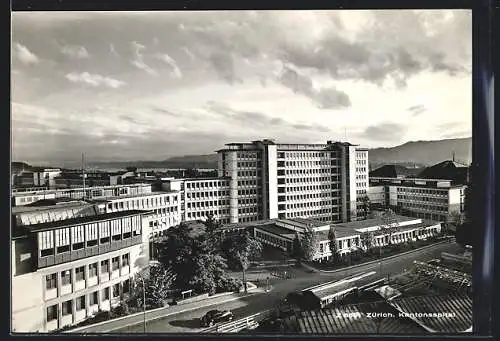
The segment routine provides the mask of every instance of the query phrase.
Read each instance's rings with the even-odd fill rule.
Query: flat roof
[[[79,217],[56,221],[37,224],[26,226],[27,229],[34,232],[39,231],[50,230],[68,226],[72,226],[87,223],[97,222],[105,220],[114,219],[130,216],[138,215],[147,213],[150,211],[142,210],[127,210],[129,211],[124,211],[108,213],[89,216]]]
[[[340,226],[341,227],[349,228],[354,230],[359,229],[377,226],[384,224],[382,218],[372,218],[370,219],[363,220],[357,221],[344,223],[332,224],[333,225],[331,226],[336,228]],[[421,220],[421,218],[408,217],[399,215],[395,215],[395,220],[398,222],[406,222],[416,220]]]
[[[179,191],[172,190],[170,191],[154,191],[146,193],[131,194],[119,196],[108,197],[104,198],[90,199],[87,200],[94,202],[108,202],[120,199],[124,199],[138,197],[136,198],[145,197],[159,195],[164,194],[168,194],[179,193]]]
[[[12,214],[18,214],[31,212],[42,211],[49,211],[61,209],[62,210],[74,207],[91,206],[91,204],[84,201],[78,200],[74,200],[76,201],[54,204],[55,205],[39,206],[16,206],[12,207]]]
[[[296,222],[300,224],[308,225],[312,225],[312,227],[320,227],[330,225],[329,223],[321,222],[321,221],[310,218],[303,218],[297,217],[299,218],[283,219],[278,219],[278,221],[288,223],[292,223]]]
[[[275,225],[275,223],[270,223],[266,225],[255,226],[259,229],[272,234],[291,240],[295,239],[295,232],[285,228],[278,226]]]
[[[78,187],[74,188],[66,188],[46,190],[35,190],[18,192],[14,190],[11,195],[14,196],[28,196],[35,195],[39,194],[39,195],[56,193],[65,192],[70,192],[83,191],[84,187]],[[102,186],[89,186],[85,187],[85,191],[86,190],[111,189],[116,188],[139,187],[140,186],[151,186],[151,184],[145,183],[133,183],[131,184],[112,185]]]

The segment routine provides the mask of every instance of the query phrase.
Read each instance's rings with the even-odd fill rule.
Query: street
[[[341,279],[353,272],[376,271],[380,277],[398,273],[410,268],[414,260],[427,261],[439,257],[441,252],[454,252],[458,250],[459,245],[446,243],[433,246],[433,247],[384,261],[381,265],[377,264],[362,265],[353,269],[333,273],[311,272],[302,268],[293,268],[296,277],[287,280],[271,279],[272,290],[268,293],[259,292],[247,297],[214,306],[201,308],[164,317],[147,322],[147,333],[175,333],[198,332],[203,329],[200,325],[199,320],[206,312],[212,309],[231,310],[234,314],[236,320],[272,308],[290,292],[300,290],[325,282]],[[142,323],[136,325],[118,328],[108,332],[117,333],[141,333],[145,330]]]

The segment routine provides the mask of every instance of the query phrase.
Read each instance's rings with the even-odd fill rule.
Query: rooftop
[[[270,233],[276,235],[292,240],[295,239],[295,232],[289,229],[278,226],[277,226],[272,222],[265,225],[261,225],[257,227],[260,229]]]
[[[88,223],[97,222],[105,220],[116,219],[124,217],[138,215],[148,213],[148,211],[136,210],[129,210],[127,211],[115,212],[90,216],[79,217],[56,221],[31,225],[27,226],[28,230],[33,232],[38,231],[50,230],[59,228],[64,227],[78,225]]]
[[[419,169],[412,169],[408,168],[398,165],[384,165],[374,170],[369,173],[369,177],[375,177],[398,178],[403,178],[411,176],[415,176],[418,173]]]
[[[279,221],[292,224],[297,223],[298,223],[302,225],[309,225],[312,227],[320,227],[329,225],[329,223],[322,222],[311,218],[302,218],[298,217],[300,218],[284,219],[279,219]]]
[[[334,224],[331,226],[337,229],[338,227],[342,227],[354,230],[383,225],[384,223],[381,217],[377,218],[374,218],[363,220],[351,222]],[[421,220],[420,218],[416,218],[403,216],[399,215],[395,215],[395,220],[399,223],[412,221]]]
[[[110,202],[114,200],[133,198],[138,197],[136,198],[149,197],[158,195],[167,194],[178,193],[178,191],[173,190],[169,191],[165,191],[163,190],[161,191],[154,191],[146,193],[131,194],[118,196],[94,199],[88,199],[89,202]]]
[[[51,210],[49,211],[60,210],[58,209],[64,210],[70,208],[85,206],[91,206],[87,202],[79,200],[73,200],[66,202],[60,202],[49,200],[40,200],[34,203],[37,203],[41,201],[45,203],[45,205],[35,205],[37,206],[32,205],[16,206],[12,207],[12,214],[18,214],[31,212],[44,211]]]
[[[78,187],[74,188],[55,189],[49,190],[38,190],[18,192],[13,192],[12,195],[17,197],[24,196],[31,196],[35,194],[43,195],[44,194],[53,194],[63,192],[75,192],[82,191],[84,187]],[[136,183],[132,184],[115,185],[101,186],[89,186],[84,189],[88,191],[90,190],[109,189],[120,188],[135,187],[146,186],[150,187],[152,185],[148,183]]]
[[[432,166],[425,168],[422,172],[418,174],[418,177],[422,178],[443,179],[447,179],[451,180],[455,183],[464,184],[468,182],[469,172],[469,168],[468,166],[451,160],[447,160]]]

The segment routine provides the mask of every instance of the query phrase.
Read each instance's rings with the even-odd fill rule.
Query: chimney
[[[453,152],[452,155],[452,161],[455,162],[455,152]]]

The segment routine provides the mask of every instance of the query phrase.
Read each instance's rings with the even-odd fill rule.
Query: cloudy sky
[[[211,153],[226,143],[272,138],[280,142],[296,142],[323,143],[327,140],[345,140],[368,147],[392,146],[412,140],[430,140],[471,136],[472,85],[471,76],[471,16],[469,11],[278,11],[188,12],[90,12],[12,13],[12,136],[13,160],[36,161],[78,160],[83,151],[90,160],[159,160],[178,155]]]

